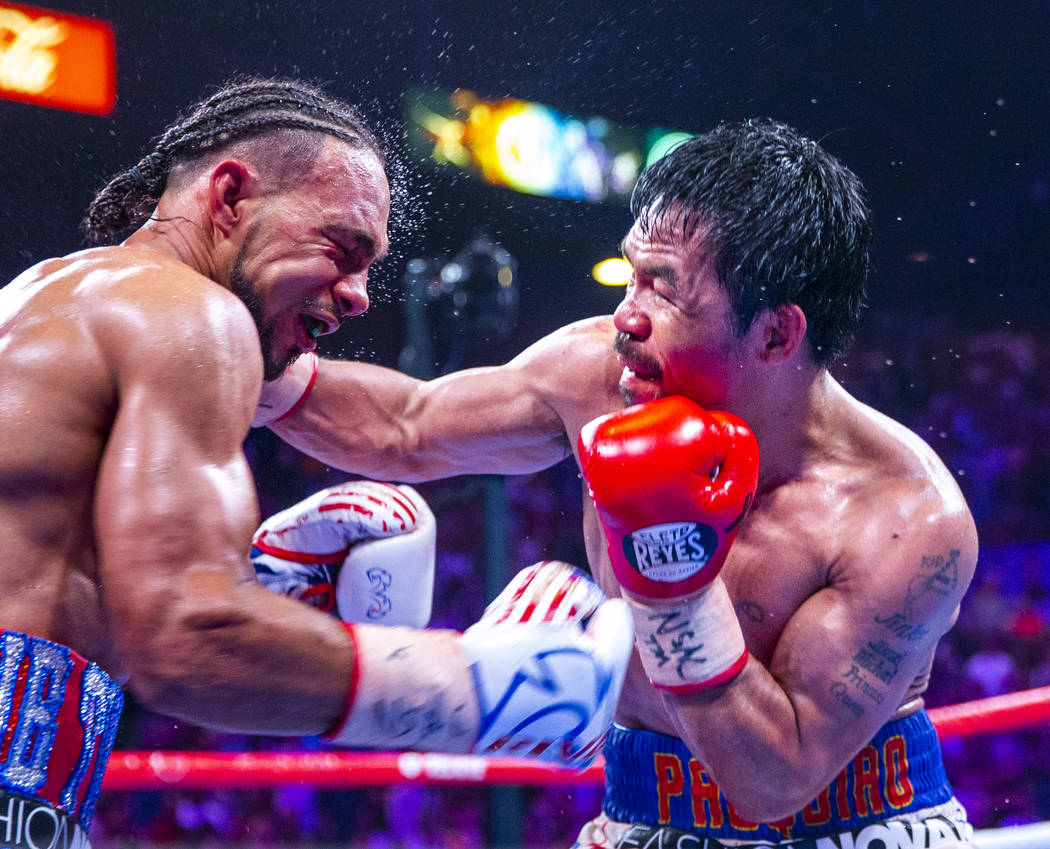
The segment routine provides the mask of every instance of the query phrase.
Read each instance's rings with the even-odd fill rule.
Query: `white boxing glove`
[[[253,538],[252,560],[259,581],[270,589],[336,613],[343,621],[424,627],[430,619],[434,576],[436,521],[426,502],[410,487],[359,479],[327,488],[263,522]]]
[[[263,383],[257,407],[251,423],[252,428],[269,426],[295,413],[305,402],[313,388],[317,376],[319,359],[315,353],[309,352],[294,360],[279,378]]]
[[[585,628],[588,619],[606,598],[605,594],[587,573],[565,562],[548,560],[539,562],[521,570],[486,608],[481,619],[467,631],[504,624],[525,623],[557,623],[574,622]]]
[[[610,727],[633,646],[633,624],[628,606],[621,598],[600,603],[584,629],[576,622],[547,623],[506,623],[489,627],[474,626],[463,635],[450,631],[346,625],[354,646],[354,664],[345,713],[327,739],[337,745],[525,757],[583,770],[597,758]]]

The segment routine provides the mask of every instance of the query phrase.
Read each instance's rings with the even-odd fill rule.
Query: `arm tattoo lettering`
[[[899,665],[904,656],[902,652],[895,652],[884,639],[876,642],[869,641],[866,647],[861,648],[853,658],[854,663],[880,681],[885,684],[891,683],[897,674]]]
[[[839,702],[851,713],[856,717],[862,716],[865,711],[863,706],[858,702],[848,693],[846,684],[841,681],[837,681],[831,684],[830,691],[835,699]]]
[[[856,664],[851,664],[850,669],[841,676],[844,682],[851,685],[858,691],[877,704],[881,704],[883,700],[883,695],[881,691],[867,680],[862,671]]]
[[[648,637],[646,644],[653,657],[661,668],[670,663],[674,663],[676,672],[683,680],[689,677],[685,668],[688,663],[704,663],[707,658],[696,654],[703,649],[703,643],[695,641],[695,632],[689,628],[689,623],[679,612],[674,611],[666,613],[655,613],[649,616],[649,621],[660,621],[659,627]]]
[[[920,624],[912,625],[906,616],[901,611],[883,616],[877,614],[874,618],[875,622],[882,625],[896,636],[910,642],[915,642],[920,640],[929,633],[929,629]]]

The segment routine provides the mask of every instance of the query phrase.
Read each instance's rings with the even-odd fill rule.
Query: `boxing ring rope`
[[[117,750],[112,753],[103,786],[104,791],[171,789],[247,789],[298,783],[329,789],[344,789],[393,784],[424,784],[440,786],[549,785],[601,785],[604,781],[603,763],[601,759],[582,773],[518,758],[407,752],[353,752],[331,751],[283,752],[147,751]],[[929,710],[929,715],[941,739],[1010,731],[1050,720],[1050,686],[1037,688]],[[1050,847],[1050,823],[978,831],[979,849],[1032,849]]]

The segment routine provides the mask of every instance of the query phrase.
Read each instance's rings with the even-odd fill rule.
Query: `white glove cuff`
[[[706,689],[730,680],[742,671],[747,661],[747,653],[741,628],[724,582],[718,578],[698,593],[669,604],[648,604],[637,597],[624,593],[633,614],[636,646],[644,669],[654,687],[677,694],[686,694]]]
[[[251,427],[262,427],[271,425],[295,413],[305,402],[313,388],[318,370],[318,358],[315,353],[311,352],[298,357],[277,380],[264,382],[262,388],[256,410],[251,423]]]
[[[468,753],[477,737],[480,722],[478,703],[471,674],[457,644],[458,632],[446,630],[419,631],[402,627],[386,627],[343,623],[354,647],[353,667],[343,715],[333,730],[324,736],[330,744],[359,748],[419,750],[452,753]]]

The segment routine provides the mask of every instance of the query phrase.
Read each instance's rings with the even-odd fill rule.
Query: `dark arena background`
[[[181,108],[237,73],[301,76],[364,108],[394,149],[404,189],[392,230],[393,252],[373,274],[371,310],[322,341],[324,355],[368,360],[424,375],[504,361],[557,326],[614,310],[623,290],[595,282],[593,266],[615,255],[631,220],[625,201],[634,177],[656,146],[727,120],[766,115],[795,126],[846,162],[869,188],[875,223],[874,264],[861,330],[836,375],[852,393],[917,431],[955,473],[977,520],[982,545],[978,571],[955,629],[941,642],[927,699],[934,708],[1050,686],[1050,278],[1050,4],[1043,2],[645,2],[365,0],[358,2],[55,0],[44,9],[0,2],[0,281],[45,258],[86,247],[78,225],[96,188],[135,160]],[[496,775],[467,759],[391,759],[357,767],[326,761],[318,742],[221,735],[156,716],[131,703],[123,716],[114,761],[90,836],[95,848],[208,846],[474,849],[482,846],[567,847],[601,803],[601,770],[574,777],[509,765]],[[434,626],[466,628],[515,570],[544,557],[586,564],[580,531],[581,489],[575,465],[564,464],[534,476],[458,478],[419,486],[439,518]],[[1050,727],[1037,707],[1032,721],[997,720],[977,733],[942,734],[949,777],[986,845],[1050,846],[1046,829],[1030,843],[1000,843],[1005,833],[1034,834],[1050,816]],[[115,51],[115,88],[85,109],[32,97],[22,24],[49,13],[101,21]],[[265,517],[343,476],[256,429],[246,443]],[[514,162],[470,147],[460,134],[480,103],[491,121],[517,119]],[[190,760],[149,752],[221,753],[217,775],[193,779]],[[221,771],[232,763],[274,766],[266,779]],[[354,782],[332,779],[324,766],[356,774]]]

